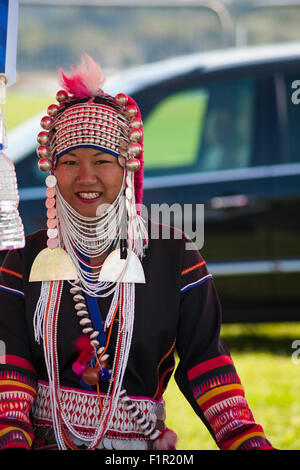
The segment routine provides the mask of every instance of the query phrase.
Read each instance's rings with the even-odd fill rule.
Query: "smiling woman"
[[[61,74],[64,89],[57,93],[58,105],[51,105],[41,123],[44,130],[38,134],[39,169],[50,173],[46,178],[47,231],[39,231],[27,237],[25,249],[10,251],[0,271],[0,339],[5,342],[6,358],[0,362],[0,448],[111,450],[175,450],[177,435],[166,426],[166,414],[163,396],[175,365],[175,347],[179,358],[175,379],[181,391],[210,431],[220,449],[273,449],[260,425],[256,424],[245,397],[243,388],[228,350],[220,339],[221,309],[212,279],[200,254],[185,234],[170,228],[167,240],[162,226],[154,227],[155,237],[138,212],[138,206],[142,201],[143,177],[143,129],[139,108],[131,98],[123,94],[112,97],[102,91],[103,71],[88,56],[80,67],[69,75]]]
[[[113,203],[121,190],[123,180],[124,170],[120,165],[116,157],[108,153],[96,150],[92,148],[83,148],[82,147],[73,150],[61,156],[58,160],[56,166],[56,172],[57,184],[61,194],[66,201],[80,214],[87,217],[96,217],[99,206],[103,204],[108,205]]]

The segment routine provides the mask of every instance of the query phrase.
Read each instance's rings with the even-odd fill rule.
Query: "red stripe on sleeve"
[[[36,371],[32,364],[27,360],[15,355],[2,355],[4,356],[0,356],[0,364],[6,364],[12,366],[16,366],[30,371],[36,373]]]
[[[181,275],[184,275],[192,271],[193,270],[197,269],[197,268],[202,266],[206,264],[205,260],[200,262],[186,269],[181,272]]]
[[[229,356],[222,355],[224,356],[219,356],[208,360],[195,366],[187,372],[187,373],[189,380],[193,380],[195,378],[200,376],[206,372],[226,365],[233,364],[232,358]]]
[[[23,275],[20,274],[14,271],[4,267],[0,267],[0,271],[10,274],[21,279],[23,279]]]

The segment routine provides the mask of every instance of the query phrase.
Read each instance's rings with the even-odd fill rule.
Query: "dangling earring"
[[[55,176],[52,174],[46,178],[46,184],[47,188],[46,192],[47,198],[45,203],[47,210],[47,234],[48,238],[47,243],[47,248],[43,249],[36,257],[31,268],[29,279],[29,282],[44,281],[69,280],[77,280],[78,276],[77,275],[76,269],[68,253],[59,246],[58,229],[58,222],[56,216],[55,200],[56,192],[55,188],[57,181]]]
[[[141,263],[137,255],[132,251],[128,245],[128,219],[130,222],[130,211],[128,211],[128,203],[127,205],[128,198],[126,200],[125,209],[123,212],[120,230],[120,248],[116,249],[109,254],[102,267],[99,276],[98,281],[105,282],[145,283],[144,271]],[[124,190],[126,198],[129,196],[128,187]],[[127,196],[126,195],[127,190]]]

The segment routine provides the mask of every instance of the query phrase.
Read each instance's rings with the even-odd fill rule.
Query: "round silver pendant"
[[[45,180],[46,186],[50,188],[51,188],[56,186],[57,180],[55,176],[53,175],[49,175]]]
[[[57,229],[49,229],[48,228],[47,233],[48,238],[53,239],[57,237],[58,233]]]

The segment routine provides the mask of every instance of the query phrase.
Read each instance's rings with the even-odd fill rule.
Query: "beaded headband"
[[[139,107],[132,98],[124,94],[120,93],[113,97],[103,92],[99,85],[99,67],[88,57],[88,77],[89,83],[78,83],[78,73],[68,77],[61,71],[62,81],[65,88],[57,92],[56,97],[58,104],[51,104],[47,110],[47,115],[41,119],[41,126],[44,130],[38,133],[37,139],[39,146],[36,152],[39,158],[38,167],[43,172],[49,172],[54,176],[56,162],[63,154],[80,147],[88,147],[100,149],[117,157],[121,166],[134,173],[134,180],[136,203],[141,205],[142,199],[143,175],[143,126]],[[98,79],[98,85],[95,87],[95,79]],[[101,87],[104,81],[102,77]]]
[[[55,126],[55,131],[50,149],[52,154],[59,158],[70,150],[80,146],[86,146],[100,148],[117,157],[120,144],[121,130],[124,126],[123,136],[126,140],[126,125],[118,116],[117,112],[105,105],[95,105],[88,102],[68,108],[63,114]]]

